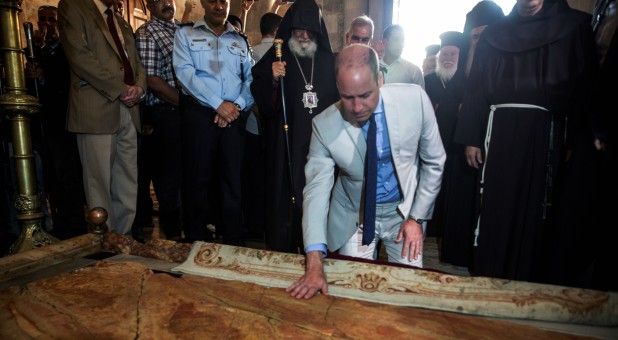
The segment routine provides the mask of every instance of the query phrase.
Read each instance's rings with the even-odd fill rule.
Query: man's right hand
[[[42,22],[38,22],[38,29],[33,31],[33,44],[36,46],[43,47],[45,44],[45,40],[47,33],[47,27],[46,25],[41,23]]]
[[[128,107],[132,107],[138,103],[141,99],[142,95],[144,94],[144,90],[139,86],[135,86],[125,85],[125,91],[120,95],[119,99],[124,105]]]
[[[42,68],[37,64],[29,62],[27,62],[26,65],[25,72],[25,76],[28,78],[35,78],[39,81],[43,81],[44,77],[44,72]]]
[[[479,170],[480,167],[482,163],[483,165],[483,159],[481,151],[481,149],[476,147],[470,146],[466,146],[465,148],[465,152],[466,160],[469,166]]]
[[[233,103],[229,101],[223,101],[220,105],[216,110],[217,114],[214,121],[219,127],[224,127],[230,124],[238,118],[240,114],[240,109]]]
[[[286,62],[275,61],[272,65],[272,69],[273,81],[277,82],[278,81],[280,77],[284,77],[285,75]]]
[[[311,251],[306,254],[306,267],[305,274],[297,281],[286,289],[286,292],[290,293],[291,296],[297,299],[309,299],[320,291],[326,296],[328,293],[328,287],[323,268],[323,253],[320,251]]]

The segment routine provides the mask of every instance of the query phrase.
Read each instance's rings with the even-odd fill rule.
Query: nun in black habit
[[[276,39],[283,39],[281,60],[285,63],[285,76],[279,79],[273,75],[273,62],[278,61],[274,45],[252,69],[253,79],[251,86],[251,92],[259,109],[266,156],[266,202],[266,221],[265,240],[268,248],[277,251],[298,253],[303,251],[302,232],[302,194],[305,183],[304,168],[309,148],[312,128],[311,119],[339,99],[335,81],[334,58],[325,24],[318,6],[314,0],[298,0],[286,12],[279,27]],[[289,40],[294,38],[293,29],[308,31],[315,39],[317,49],[313,57],[302,57],[293,55],[288,45]],[[288,128],[287,139],[284,130],[284,106]],[[285,102],[281,100],[283,87]],[[288,167],[288,150],[290,157],[290,166]]]

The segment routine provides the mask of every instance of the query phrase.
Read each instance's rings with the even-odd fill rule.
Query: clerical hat
[[[440,35],[441,43],[440,48],[442,48],[446,46],[455,46],[461,49],[464,43],[464,37],[462,33],[454,31],[448,31],[446,32],[445,32]]]
[[[437,55],[440,49],[440,45],[434,44],[432,45],[428,45],[425,49],[426,53],[426,57]]]

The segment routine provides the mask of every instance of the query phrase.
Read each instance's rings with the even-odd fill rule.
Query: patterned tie
[[[365,160],[365,168],[366,172],[365,181],[364,218],[363,234],[362,245],[369,245],[373,240],[375,236],[376,201],[377,183],[377,162],[376,130],[375,114],[372,114],[369,121],[369,126],[367,134],[367,156]]]
[[[134,85],[135,81],[134,80],[133,71],[119,37],[118,32],[114,23],[113,16],[114,15],[110,7],[105,12],[107,15],[107,24],[123,63],[124,73],[124,83],[128,85]]]

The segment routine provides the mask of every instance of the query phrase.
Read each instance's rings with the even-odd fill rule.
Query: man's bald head
[[[340,109],[345,120],[359,127],[363,125],[373,113],[379,103],[380,97],[380,92],[379,90],[383,83],[382,76],[379,72],[377,54],[372,48],[366,45],[354,44],[345,48],[339,53],[335,67],[337,87],[340,95]]]
[[[335,71],[337,79],[339,78],[339,72],[365,67],[368,67],[371,72],[376,83],[378,82],[379,72],[379,66],[377,54],[371,47],[361,44],[351,44],[353,45],[346,46],[337,56],[335,67]]]

